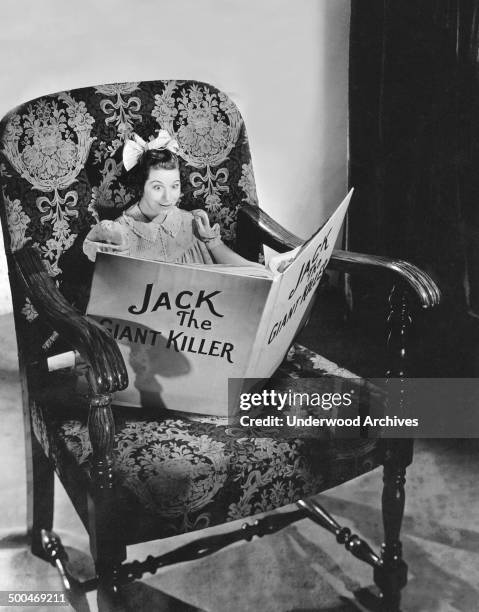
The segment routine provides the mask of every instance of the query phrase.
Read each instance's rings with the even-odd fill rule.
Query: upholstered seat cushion
[[[177,413],[155,414],[138,409],[114,407],[115,429],[114,466],[125,541],[129,543],[201,528],[276,508],[322,491],[376,467],[380,461],[377,441],[357,438],[348,439],[338,438],[329,428],[276,428],[248,430],[222,419]],[[36,435],[67,488],[83,520],[87,522],[86,501],[79,485],[88,482],[91,452],[87,423],[88,405],[85,399],[72,392],[72,376],[65,376],[60,386],[57,374],[55,397],[49,394],[50,385],[39,393],[33,409],[33,426]],[[302,347],[295,345],[273,380],[275,387],[294,384],[295,379],[301,378],[301,391],[305,391],[304,378],[311,378],[309,390],[317,391],[334,381],[335,389],[343,382],[349,388],[361,389],[369,383],[357,379],[349,372]],[[307,408],[300,408],[304,417],[308,414]]]

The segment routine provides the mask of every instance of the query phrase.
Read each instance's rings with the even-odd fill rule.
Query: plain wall
[[[21,102],[52,92],[102,83],[176,78],[201,80],[212,83],[230,95],[243,115],[249,136],[260,205],[290,230],[305,238],[323,221],[345,194],[347,186],[347,73],[350,0],[166,0],[81,0],[14,0],[1,0],[0,11],[2,25],[0,43],[0,116]],[[0,280],[0,314],[10,308],[2,248]]]

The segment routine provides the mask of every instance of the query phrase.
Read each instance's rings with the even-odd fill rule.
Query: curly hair
[[[134,189],[135,193],[138,198],[142,197],[145,183],[148,179],[151,169],[158,169],[160,168],[170,170],[179,169],[179,159],[176,154],[167,149],[147,149],[141,156],[138,162],[127,174],[128,184]]]

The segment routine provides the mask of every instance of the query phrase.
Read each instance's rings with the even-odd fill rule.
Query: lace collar
[[[164,212],[160,213],[157,217],[150,221],[141,211],[137,203],[128,209],[122,214],[129,227],[137,234],[147,240],[152,241],[156,240],[160,227],[168,234],[174,238],[180,230],[182,222],[182,216],[180,211],[176,206]]]

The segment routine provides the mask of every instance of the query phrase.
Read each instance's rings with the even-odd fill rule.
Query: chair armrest
[[[439,304],[441,297],[440,289],[431,277],[415,265],[403,260],[339,250],[334,250],[328,268],[334,270],[353,274],[357,273],[384,272],[392,275],[394,282],[400,281],[409,287],[418,300],[422,308],[426,309],[434,307]],[[280,252],[290,250],[300,245],[303,241],[276,222],[265,212],[258,207],[245,205],[238,210],[238,223],[240,231],[244,231],[247,236],[253,233],[255,238],[272,248]],[[250,231],[245,231],[247,227]]]
[[[422,308],[427,309],[440,305],[441,293],[439,287],[429,275],[418,267],[408,261],[381,256],[340,250],[335,250],[330,261],[329,267],[334,270],[349,273],[385,272],[393,275],[394,280],[400,280],[412,289]]]
[[[295,235],[284,228],[259,207],[246,204],[238,209],[238,230],[241,237],[243,233],[250,238],[252,231],[255,239],[279,252],[284,252],[295,248],[304,242]]]
[[[36,250],[31,247],[25,247],[12,255],[18,276],[35,309],[57,333],[77,350],[88,366],[87,377],[91,391],[95,394],[111,393],[126,388],[128,381],[127,371],[121,354],[115,341],[107,331],[95,321],[79,313],[64,297],[46,271]]]

